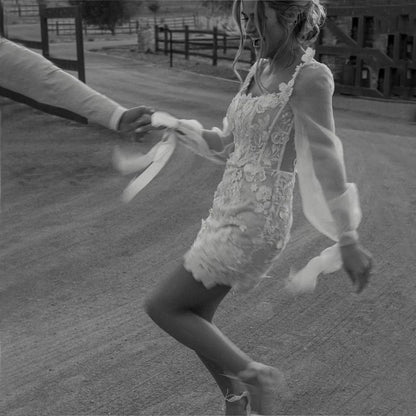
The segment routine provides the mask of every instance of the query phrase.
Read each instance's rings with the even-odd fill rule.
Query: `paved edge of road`
[[[416,123],[416,102],[396,101],[389,101],[381,99],[373,99],[365,97],[356,96],[348,96],[337,94],[335,94],[333,98],[333,103],[334,109],[350,111],[395,120],[406,121]],[[234,83],[238,83],[238,81],[231,80],[227,78],[218,77],[210,75],[198,73],[178,68],[176,70],[202,76]]]
[[[386,100],[378,99],[374,99],[363,97],[344,96],[344,95],[335,94],[333,98],[333,103],[334,109],[350,111],[385,118],[416,123],[416,102],[410,102],[398,101],[390,102]],[[231,80],[227,78],[218,77],[210,75],[198,73],[178,68],[176,70],[189,73],[195,75],[228,81],[234,83],[238,83],[238,81]]]

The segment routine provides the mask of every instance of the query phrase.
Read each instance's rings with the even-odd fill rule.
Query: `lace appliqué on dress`
[[[292,223],[292,204],[295,173],[280,170],[286,147],[293,129],[294,117],[288,102],[291,96],[296,77],[303,65],[311,61],[313,57],[306,53],[288,84],[281,84],[279,92],[255,96],[244,94],[256,68],[253,66],[241,90],[233,99],[227,112],[229,127],[234,136],[235,149],[227,161],[223,177],[215,192],[213,204],[207,219],[202,221],[202,226],[192,247],[185,255],[185,267],[193,273],[194,277],[208,287],[218,284],[230,285],[235,289],[249,289],[256,285],[266,274],[288,242]]]

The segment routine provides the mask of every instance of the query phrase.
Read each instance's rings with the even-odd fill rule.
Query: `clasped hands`
[[[135,133],[141,135],[153,129],[151,117],[155,110],[149,107],[145,106],[140,106],[129,109],[125,111],[120,120],[118,127],[118,131],[123,134],[127,134],[130,135]]]

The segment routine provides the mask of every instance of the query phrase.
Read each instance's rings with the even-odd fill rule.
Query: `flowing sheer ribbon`
[[[195,154],[210,160],[215,163],[220,164],[224,164],[224,156],[220,153],[215,152],[210,149],[202,136],[203,128],[201,124],[195,120],[179,120],[167,113],[161,112],[155,112],[152,116],[152,126],[156,127],[163,127],[166,129],[162,138],[162,141],[157,144],[146,154],[124,154],[116,147],[113,156],[113,163],[116,169],[123,174],[131,174],[139,171],[143,172],[131,181],[122,194],[122,200],[127,203],[131,201],[140,191],[146,187],[163,168],[167,163],[172,155],[178,143],[182,144]]]
[[[145,169],[141,174],[132,180],[125,189],[122,194],[122,199],[125,203],[129,202],[145,187],[150,183],[157,174],[161,171],[168,161],[175,150],[176,142],[173,136],[168,136],[165,141],[159,143],[150,150],[147,154],[131,155],[122,154],[117,148],[114,152],[113,159],[114,166],[122,173],[127,174]]]

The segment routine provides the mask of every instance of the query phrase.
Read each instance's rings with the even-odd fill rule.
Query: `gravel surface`
[[[163,172],[129,205],[123,205],[118,197],[130,179],[118,175],[111,166],[112,147],[124,143],[116,134],[99,127],[78,125],[3,100],[2,171],[2,202],[0,248],[1,275],[0,284],[1,377],[0,414],[9,416],[196,415],[220,415],[223,403],[218,390],[191,350],[187,350],[154,326],[143,311],[142,302],[158,280],[170,273],[194,238],[211,205],[212,197],[223,170],[179,148]],[[291,240],[275,272],[276,276],[246,295],[230,295],[220,308],[215,324],[255,359],[280,367],[285,372],[294,396],[292,401],[276,401],[276,415],[372,415],[415,416],[416,287],[414,254],[416,249],[412,232],[415,228],[415,150],[414,125],[337,110],[338,132],[344,143],[349,178],[359,186],[364,217],[360,230],[362,242],[373,252],[376,266],[370,287],[360,296],[353,295],[347,276],[342,272],[323,278],[313,294],[291,297],[281,289],[290,267],[302,265],[329,242],[314,232],[303,217],[298,194],[294,202],[294,222]],[[87,53],[87,83],[125,105],[150,104],[183,117],[191,115],[207,126],[218,125],[238,84],[178,70],[171,71],[164,65],[110,55]]]

